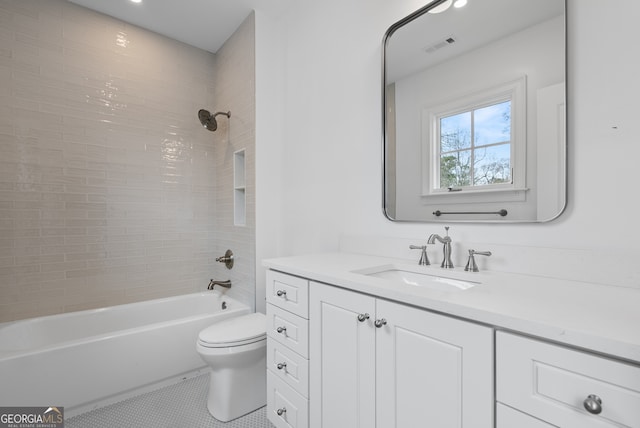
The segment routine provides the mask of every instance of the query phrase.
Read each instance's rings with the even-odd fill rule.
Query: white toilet
[[[210,382],[207,407],[211,415],[222,422],[226,422],[244,415],[266,405],[266,316],[260,313],[252,313],[218,322],[201,331],[198,338],[197,350],[201,357],[211,368]]]

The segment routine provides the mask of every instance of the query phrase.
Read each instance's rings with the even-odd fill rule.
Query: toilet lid
[[[224,320],[214,324],[201,331],[198,338],[201,343],[206,346],[235,345],[250,343],[254,341],[259,340],[266,336],[266,318],[264,314],[260,313],[253,313]]]

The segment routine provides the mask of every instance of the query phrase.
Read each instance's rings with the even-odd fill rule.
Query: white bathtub
[[[196,352],[196,342],[199,331],[217,321],[251,312],[246,305],[223,295],[217,291],[212,291],[103,308],[42,317],[0,324],[0,403],[4,406],[64,406],[66,417],[95,408],[163,383],[177,382],[182,376],[194,374],[207,367]]]

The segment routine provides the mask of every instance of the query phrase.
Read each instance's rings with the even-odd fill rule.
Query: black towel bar
[[[443,212],[439,210],[433,212],[433,215],[438,216],[440,216],[444,214],[470,214],[474,215],[489,214],[495,214],[499,215],[503,217],[507,215],[508,213],[506,209],[502,209],[496,212]]]

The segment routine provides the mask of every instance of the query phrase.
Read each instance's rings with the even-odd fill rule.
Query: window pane
[[[452,116],[446,117],[440,119],[440,133],[441,153],[451,152],[456,150],[470,148],[471,142],[471,112],[466,112]]]
[[[511,102],[507,101],[502,103],[489,106],[475,110],[474,115],[475,144],[478,146],[506,142],[510,142],[511,128]]]
[[[475,149],[474,170],[474,174],[473,185],[482,185],[502,183],[507,183],[511,182],[510,148],[509,144],[499,145]]]
[[[448,154],[441,155],[440,162],[440,188],[442,189],[450,187],[456,187],[469,186],[471,182],[471,174],[470,170],[471,160],[471,153],[470,149],[465,151],[460,151]]]

